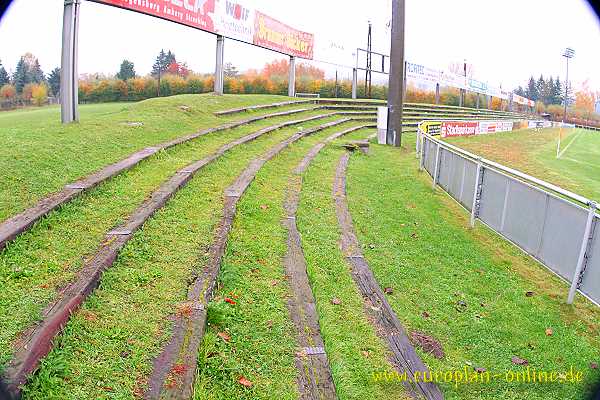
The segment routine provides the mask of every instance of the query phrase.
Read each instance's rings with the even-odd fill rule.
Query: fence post
[[[477,165],[475,184],[471,213],[470,224],[472,228],[475,226],[475,221],[479,214],[479,207],[480,205],[483,175],[483,166],[480,160],[478,160]]]
[[[476,108],[479,109],[480,107],[480,95],[481,94],[477,93],[476,102]]]
[[[436,148],[436,154],[434,170],[433,181],[433,188],[435,189],[437,182],[439,172],[440,156],[440,147],[441,147],[439,143],[436,143],[437,147]]]
[[[422,171],[423,171],[424,167],[425,151],[426,136],[423,133],[421,136],[421,154],[419,166],[419,170]]]
[[[592,226],[594,221],[597,205],[595,202],[590,202],[589,206],[589,210],[579,255],[574,275],[571,284],[567,300],[567,304],[572,304],[574,300],[577,291],[582,281],[587,261],[587,254],[592,238]]]
[[[440,101],[440,87],[439,83],[436,83],[435,100],[435,104],[438,105]]]
[[[214,81],[214,91],[216,95],[223,95],[224,91],[224,36],[220,35],[217,35],[216,52],[215,74]]]
[[[79,121],[78,100],[78,39],[80,7],[81,0],[65,0],[64,5],[62,43],[61,68],[60,98],[61,108],[61,119],[62,123],[67,123]]]
[[[356,99],[357,97],[357,69],[355,68],[353,68],[352,81],[352,99]]]

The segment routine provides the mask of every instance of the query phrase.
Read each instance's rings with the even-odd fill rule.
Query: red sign
[[[92,0],[94,1],[151,15],[192,27],[210,32],[215,34],[215,27],[211,16],[215,11],[215,0],[163,0],[159,1],[153,0]]]
[[[447,137],[462,136],[474,135],[479,133],[479,122],[470,122],[450,121],[446,121],[442,122],[441,131],[441,137],[443,138]]]
[[[314,35],[294,29],[266,15],[256,11],[254,33],[254,44],[260,46],[298,57],[308,59],[313,59]]]

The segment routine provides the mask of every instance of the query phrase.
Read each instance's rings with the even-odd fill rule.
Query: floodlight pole
[[[566,59],[566,70],[565,91],[564,106],[563,122],[564,124],[567,119],[567,113],[568,91],[568,71],[569,59],[573,57],[574,55],[574,50],[567,48],[563,54],[563,55]]]
[[[81,0],[65,0],[64,5],[63,24],[62,41],[60,95],[61,111],[61,120],[63,124],[79,121],[78,98],[78,42],[79,20],[79,12]]]
[[[405,0],[392,0],[391,50],[390,53],[390,62],[388,104],[388,118],[386,144],[398,147],[401,145],[402,125],[404,81],[404,42],[405,20]]]

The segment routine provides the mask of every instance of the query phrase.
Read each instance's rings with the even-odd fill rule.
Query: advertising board
[[[423,65],[406,62],[406,73],[407,79],[409,79],[427,83],[434,84],[439,83],[440,79],[441,72],[424,66]]]
[[[92,1],[158,17],[163,19],[252,44],[289,55],[307,59],[313,59],[314,35],[291,27],[238,1],[230,0],[99,0]]]
[[[478,134],[484,134],[501,132],[510,131],[513,129],[513,121],[479,121],[479,130]]]
[[[460,136],[464,136],[475,135],[479,133],[479,123],[470,121],[444,121],[441,125],[441,138]]]

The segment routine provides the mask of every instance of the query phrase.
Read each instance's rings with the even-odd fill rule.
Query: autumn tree
[[[180,63],[176,61],[172,61],[167,67],[165,71],[165,73],[174,75],[185,78],[189,75],[190,71],[185,62],[181,63]]]
[[[582,85],[581,89],[575,93],[575,108],[584,111],[588,116],[595,111],[594,110],[596,100],[595,95],[589,88],[589,81],[585,80]]]
[[[60,91],[60,68],[56,68],[52,70],[48,76],[48,83],[50,91],[50,93],[54,96],[58,96],[58,95]]]
[[[33,103],[38,106],[40,106],[44,104],[47,100],[48,95],[48,91],[47,86],[43,83],[38,83],[33,86],[31,95]]]
[[[9,84],[6,84],[1,87],[0,88],[0,98],[4,99],[5,100],[9,100],[15,97],[16,95],[16,90],[14,86]]]
[[[135,78],[136,75],[133,62],[130,61],[125,59],[121,63],[119,72],[116,75],[117,79],[124,80],[122,81],[126,81],[129,79]]]
[[[157,77],[162,74],[167,70],[168,66],[176,61],[175,55],[169,50],[166,54],[163,49],[162,49],[157,57],[155,62],[153,65],[151,75]]]

